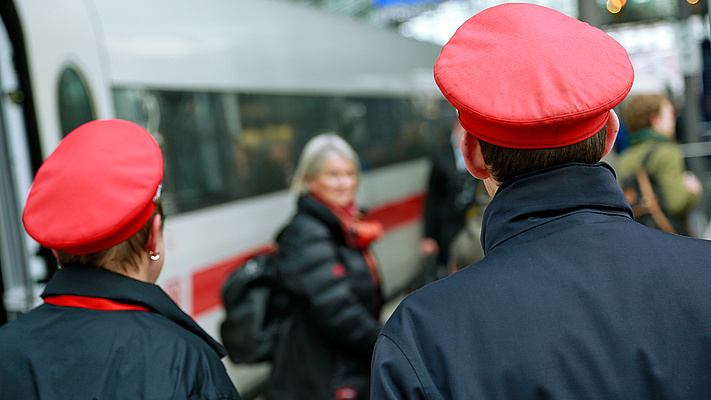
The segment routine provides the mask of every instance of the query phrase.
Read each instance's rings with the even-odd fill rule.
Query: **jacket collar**
[[[143,306],[151,311],[162,315],[203,339],[222,358],[226,353],[223,347],[198,326],[196,322],[181,310],[165,292],[157,285],[141,281],[101,268],[91,266],[72,264],[59,269],[48,282],[41,298],[62,295],[84,296],[108,299],[121,303]]]
[[[633,218],[633,213],[618,184],[612,167],[603,162],[594,165],[575,163],[561,165],[521,175],[506,182],[499,187],[497,193],[487,207],[484,214],[481,236],[482,245],[486,253],[498,245],[524,231],[547,223],[568,214],[584,211],[611,214]]]
[[[310,195],[301,195],[298,200],[298,207],[300,211],[315,217],[320,220],[325,224],[338,236],[342,236],[342,232],[341,223],[337,216],[322,203],[312,196]]]
[[[671,138],[664,137],[663,135],[655,131],[651,128],[644,128],[634,132],[629,133],[630,140],[630,144],[634,145],[643,141],[648,140],[652,140],[660,142],[674,142]]]

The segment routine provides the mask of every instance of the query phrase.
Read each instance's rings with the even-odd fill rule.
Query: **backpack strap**
[[[664,213],[659,203],[658,198],[653,189],[649,175],[646,170],[646,165],[657,147],[655,144],[648,152],[645,156],[641,165],[636,171],[636,177],[642,198],[642,208],[648,213],[649,213],[655,223],[661,230],[672,233],[677,233]],[[632,211],[637,215],[635,210]],[[634,207],[638,209],[641,207]]]

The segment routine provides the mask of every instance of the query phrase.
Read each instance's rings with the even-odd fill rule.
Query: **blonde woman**
[[[294,312],[284,325],[278,341],[271,378],[266,390],[267,399],[301,399],[318,400],[367,399],[369,395],[369,380],[371,353],[381,328],[378,320],[381,303],[379,274],[376,260],[369,248],[371,243],[382,235],[382,228],[379,223],[363,220],[355,199],[360,177],[359,160],[353,149],[339,135],[323,134],[310,139],[303,150],[293,177],[292,189],[298,195],[297,212],[277,238],[278,248],[277,264],[282,283],[293,299]]]

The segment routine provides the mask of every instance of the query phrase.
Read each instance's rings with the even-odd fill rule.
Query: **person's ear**
[[[615,143],[617,135],[619,131],[620,127],[620,122],[618,117],[614,110],[610,110],[609,112],[607,124],[607,134],[605,148],[603,155],[604,158],[612,149]]]
[[[314,184],[314,182],[313,178],[309,177],[305,177],[304,180],[304,185],[307,191],[309,192],[313,192]]]
[[[485,164],[483,156],[481,152],[481,147],[478,139],[474,136],[468,133],[463,133],[460,143],[463,157],[468,170],[470,174],[479,179],[484,180],[492,177],[489,170],[488,166]]]
[[[149,233],[146,244],[146,249],[150,252],[156,252],[157,248],[159,235],[162,234],[162,229],[161,227],[162,217],[156,213],[153,217],[150,227]]]

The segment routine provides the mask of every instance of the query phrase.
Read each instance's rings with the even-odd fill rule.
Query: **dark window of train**
[[[116,88],[114,94],[117,116],[147,126],[159,139],[166,163],[164,197],[164,205],[171,214],[287,189],[298,157],[305,143],[314,136],[325,131],[336,132],[345,138],[358,152],[364,171],[421,157],[434,148],[435,138],[440,135],[442,122],[435,112],[427,112],[426,104],[410,98],[388,98],[269,94],[182,92]]]
[[[245,161],[241,162],[249,172],[249,178],[243,180],[242,184],[250,195],[256,195],[286,189],[289,185],[300,150],[308,139],[327,128],[325,121],[325,110],[327,103],[326,98],[315,96],[268,95],[258,94],[240,94],[239,99],[239,112],[242,129],[238,139],[237,147]]]
[[[84,123],[95,119],[95,113],[94,106],[85,81],[74,67],[66,67],[61,73],[58,85],[58,91],[59,113],[62,135],[65,136],[75,128]]]
[[[314,135],[326,131],[333,131],[341,135],[352,145],[359,155],[365,170],[413,159],[424,156],[432,146],[433,135],[436,131],[422,110],[418,109],[415,103],[409,99],[389,98],[329,97],[323,96],[243,94],[240,98],[240,113],[246,152],[259,167],[253,169],[258,173],[268,171],[257,179],[263,187],[256,188],[257,193],[286,187],[283,180],[291,169],[303,146]],[[288,149],[289,156],[273,157],[270,153],[282,154],[275,149]]]
[[[222,101],[219,94],[209,93],[175,92],[155,92],[159,100],[161,113],[160,130],[165,139],[163,146],[166,162],[166,191],[173,194],[177,212],[183,212],[226,202],[236,198],[234,157],[232,151],[230,132],[226,127]]]
[[[233,116],[237,107],[230,100],[235,95],[216,93],[164,91],[155,90],[115,88],[113,92],[117,117],[135,122],[147,128],[156,137],[163,151],[165,165],[163,198],[165,211],[170,214],[185,212],[234,200],[245,196],[239,191],[237,169],[235,165],[234,137],[237,133]]]

